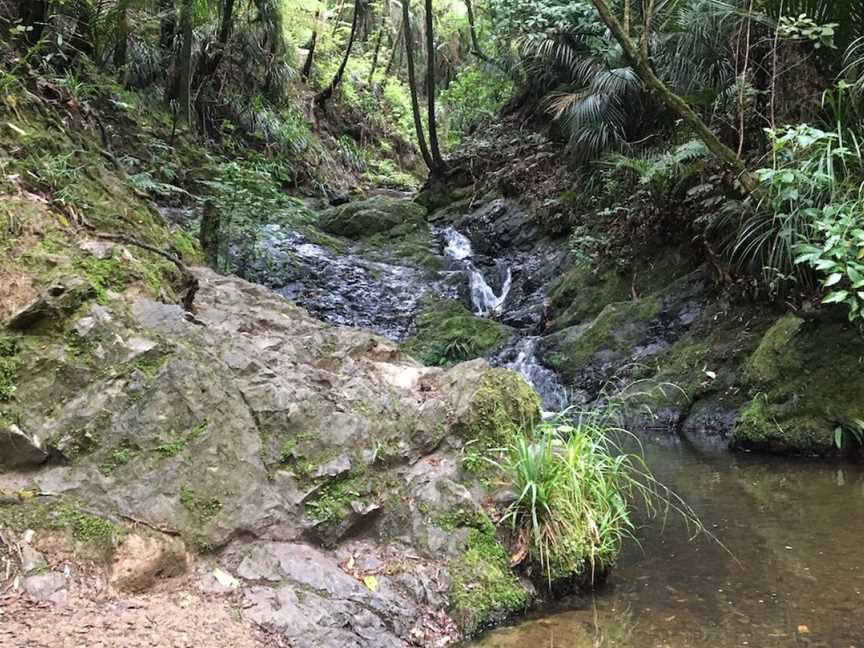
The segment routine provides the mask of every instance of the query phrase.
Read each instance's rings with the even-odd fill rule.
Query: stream
[[[568,600],[513,627],[496,630],[469,645],[475,648],[594,648],[607,646],[672,648],[749,646],[759,648],[790,646],[864,648],[864,624],[860,612],[864,599],[864,568],[857,557],[864,533],[864,467],[808,463],[731,453],[701,453],[678,437],[644,438],[645,460],[656,477],[690,504],[710,533],[695,536],[678,515],[643,520],[635,542],[629,543],[607,583],[594,593]],[[477,315],[505,320],[518,274],[506,261],[475,256],[470,240],[451,226],[436,230],[447,267],[433,280],[414,269],[370,261],[349,253],[341,256],[273,226],[264,243],[273,258],[265,284],[333,324],[367,327],[399,341],[410,334],[420,298],[431,293],[451,298],[462,297]],[[573,401],[554,373],[542,364],[536,325],[515,331],[512,339],[489,360],[520,373],[541,395],[544,411],[560,411]]]

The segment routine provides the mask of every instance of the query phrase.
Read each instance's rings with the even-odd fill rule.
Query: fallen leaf
[[[808,625],[800,624],[797,629],[799,634],[809,634],[810,632]]]
[[[238,588],[240,584],[238,580],[228,573],[220,568],[217,567],[213,570],[212,574],[219,584],[227,588],[234,589]]]
[[[363,582],[366,587],[372,592],[378,592],[378,582],[376,576],[368,575],[363,578]]]

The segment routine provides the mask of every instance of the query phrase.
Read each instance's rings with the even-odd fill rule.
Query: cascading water
[[[541,398],[541,404],[545,414],[557,413],[566,409],[570,403],[570,396],[564,386],[560,382],[557,374],[540,363],[537,354],[537,346],[542,338],[534,336],[526,336],[515,339],[495,360],[499,364],[520,374],[535,390]]]
[[[543,408],[547,412],[561,412],[568,406],[569,398],[567,391],[561,384],[555,372],[543,366],[537,358],[537,349],[540,338],[533,336],[516,337],[492,360],[493,364],[505,367],[521,374],[540,396]],[[445,244],[444,249],[445,256],[462,267],[468,275],[471,300],[475,315],[486,317],[498,313],[509,295],[512,285],[512,273],[510,268],[502,265],[500,261],[497,268],[502,274],[501,293],[497,295],[484,276],[471,260],[473,252],[470,240],[451,226],[440,232]]]
[[[508,297],[512,284],[512,272],[509,267],[505,267],[502,272],[500,267],[502,281],[500,294],[496,294],[495,290],[489,285],[484,274],[475,265],[471,259],[473,252],[470,240],[452,227],[448,227],[441,232],[445,244],[444,255],[463,266],[469,277],[469,286],[472,305],[475,315],[486,317],[498,312]]]

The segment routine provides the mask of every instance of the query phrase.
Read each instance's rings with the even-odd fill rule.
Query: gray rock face
[[[48,454],[41,439],[35,435],[26,433],[14,424],[0,425],[0,468],[17,468],[38,466],[46,461]]]
[[[67,594],[67,589],[68,584],[65,576],[58,572],[51,571],[46,573],[28,576],[23,580],[23,586],[25,591],[33,598],[40,601],[49,601],[55,603],[60,603],[65,602]]]
[[[217,550],[219,563],[237,578],[247,600],[249,618],[285,633],[294,646],[402,646],[432,633],[438,639],[458,636],[446,613],[447,563],[464,549],[464,535],[439,529],[430,515],[443,515],[457,506],[479,510],[483,488],[460,468],[458,457],[463,441],[450,431],[465,430],[474,393],[490,369],[480,360],[447,370],[423,367],[401,354],[396,344],[363,330],[333,328],[263,288],[201,269],[194,322],[177,307],[146,300],[92,307],[58,324],[75,333],[40,337],[37,354],[24,354],[14,405],[18,417],[66,463],[41,469],[30,477],[35,488],[86,503],[87,512],[117,520],[125,516],[180,534],[190,548]],[[137,591],[184,570],[183,545],[137,538],[118,548],[112,583],[116,588]],[[62,588],[59,578],[34,581],[33,591],[48,598]]]
[[[32,303],[11,317],[6,323],[7,328],[14,330],[26,330],[50,319],[62,318],[73,311],[93,295],[93,288],[85,281],[77,277],[68,277],[51,287]]]

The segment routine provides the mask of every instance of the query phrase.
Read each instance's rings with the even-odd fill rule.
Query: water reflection
[[[704,536],[691,541],[683,522],[674,518],[651,522],[640,533],[641,548],[629,547],[604,590],[577,602],[570,609],[490,634],[475,645],[484,648],[581,648],[585,647],[670,648],[748,646],[758,648],[789,646],[864,648],[864,566],[860,553],[864,531],[864,472],[859,466],[833,466],[728,456],[701,457],[684,448],[648,445],[645,455],[657,476],[680,493],[697,512],[705,525],[730,549],[734,557]]]

